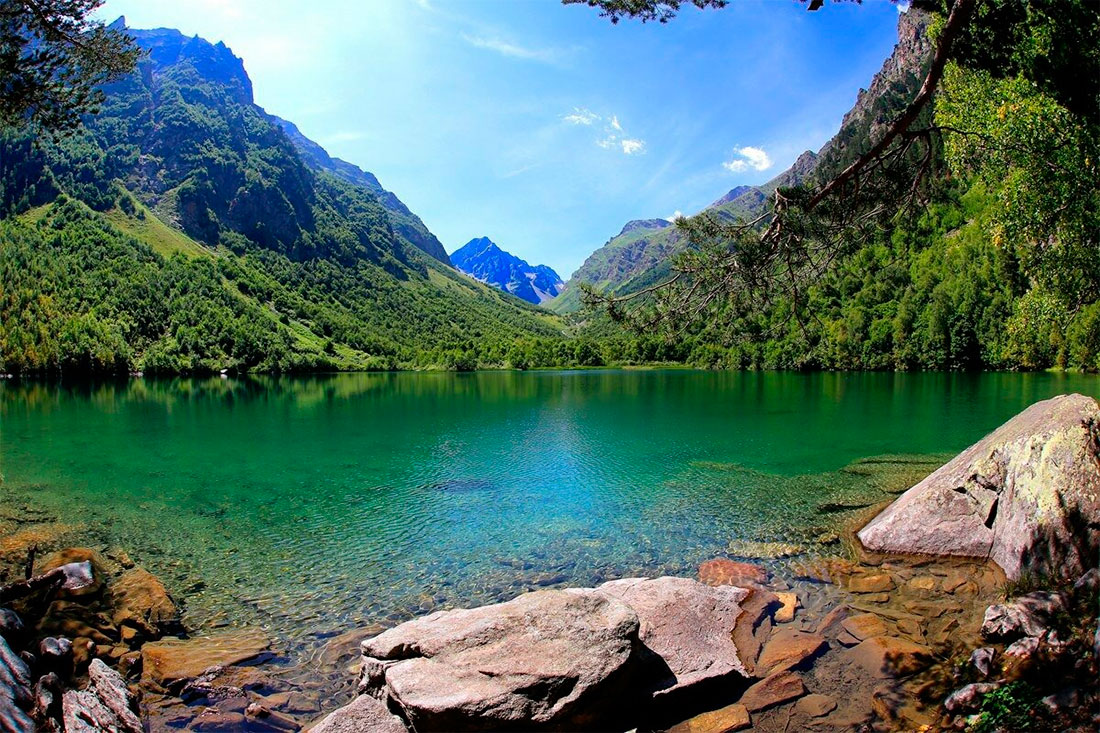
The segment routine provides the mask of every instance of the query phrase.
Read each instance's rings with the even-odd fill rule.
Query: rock
[[[1074,594],[1078,598],[1090,601],[1095,601],[1100,591],[1100,569],[1092,568],[1076,581],[1073,586]]]
[[[774,620],[778,623],[788,623],[793,621],[795,616],[795,611],[799,604],[798,596],[792,592],[777,592],[776,595],[781,605],[776,611],[774,615]]]
[[[730,586],[709,587],[688,578],[662,577],[655,579],[634,578],[612,581],[597,587],[599,592],[623,602],[633,610],[639,619],[639,640],[660,658],[661,674],[653,686],[653,693],[659,696],[670,694],[733,674],[748,677],[731,634],[743,612],[739,603],[750,595],[752,591]]]
[[[125,682],[119,674],[97,658],[89,664],[88,673],[90,683],[89,687],[94,689],[96,695],[106,708],[114,715],[116,727],[121,731],[132,733],[142,733],[143,728],[140,720],[133,710],[133,701]]]
[[[837,708],[837,704],[834,698],[827,695],[819,694],[810,694],[800,699],[795,705],[794,712],[813,718],[822,717],[828,714]]]
[[[194,718],[189,728],[193,731],[205,731],[223,733],[235,733],[247,729],[248,722],[243,712],[223,711],[213,708],[207,708]]]
[[[973,651],[969,660],[970,664],[978,673],[983,678],[989,677],[992,670],[994,661],[996,656],[996,650],[991,647],[982,647]]]
[[[1042,645],[1041,641],[1038,637],[1029,636],[1018,640],[1006,647],[1002,655],[1002,675],[1009,680],[1020,679],[1037,668],[1040,662],[1040,656]]]
[[[780,603],[776,595],[760,588],[752,588],[748,597],[740,602],[743,612],[733,631],[733,639],[738,651],[739,657],[747,672],[751,675],[755,674],[756,661],[764,643],[770,635],[772,628],[772,615]]]
[[[710,586],[726,585],[763,584],[767,582],[768,574],[764,568],[754,564],[734,561],[727,558],[716,558],[700,564],[698,571],[699,581]]]
[[[935,591],[937,584],[936,578],[929,576],[918,576],[910,580],[908,584],[911,589],[921,591]]]
[[[310,733],[362,733],[368,731],[375,733],[407,733],[408,729],[399,718],[391,713],[382,702],[368,695],[361,695],[349,704],[335,711],[324,718],[317,724],[309,729]]]
[[[717,710],[703,713],[670,728],[668,733],[727,733],[744,729],[750,727],[751,721],[749,712],[745,705],[737,702]]]
[[[254,659],[263,655],[270,648],[270,641],[262,632],[252,629],[240,629],[192,639],[168,639],[147,643],[142,648],[142,679],[162,687],[174,686],[198,677],[211,666],[227,666]]]
[[[756,667],[757,674],[767,675],[792,668],[815,656],[826,648],[825,638],[818,634],[785,628],[773,633],[764,646]]]
[[[118,636],[118,631],[110,619],[103,614],[98,613],[79,601],[57,600],[50,604],[39,620],[37,631],[41,634],[66,637],[72,639],[83,637],[103,645],[110,645]]]
[[[870,575],[857,575],[850,578],[849,582],[848,589],[854,593],[878,593],[891,590],[895,587],[894,581],[889,575],[883,574],[874,574]]]
[[[993,683],[975,683],[969,684],[951,694],[944,702],[944,707],[948,712],[956,715],[973,713],[978,711],[985,696],[1002,685],[995,682]]]
[[[17,644],[24,638],[26,631],[25,626],[20,616],[13,610],[6,608],[0,608],[0,635],[5,639]]]
[[[525,727],[591,727],[599,716],[611,713],[627,700],[640,627],[638,616],[628,605],[597,589],[535,591],[505,603],[464,610],[441,611],[400,625],[362,643],[364,659],[359,691],[390,701],[417,730],[459,730]]]
[[[843,621],[849,617],[850,613],[849,608],[845,605],[838,605],[829,611],[823,619],[817,625],[816,631],[824,635],[828,638],[834,638],[843,631]]]
[[[73,646],[71,641],[65,638],[46,637],[39,642],[39,658],[44,669],[53,672],[66,679],[72,674],[73,666]]]
[[[44,558],[41,565],[36,569],[37,574],[43,574],[56,568],[72,565],[79,566],[79,571],[75,567],[71,572],[66,572],[66,579],[58,596],[62,598],[93,595],[101,590],[103,580],[107,575],[107,561],[95,550],[88,548],[68,548],[53,553]]]
[[[62,717],[66,733],[142,733],[143,728],[139,718],[132,709],[133,701],[122,678],[99,660],[93,660],[89,667],[89,684],[83,691],[69,690],[64,693],[62,699]]]
[[[985,612],[981,631],[983,637],[996,640],[1010,640],[1024,636],[1040,636],[1049,628],[1055,615],[1066,610],[1065,603],[1062,595],[1044,591],[1035,591],[1003,604],[995,604],[988,607]]]
[[[35,701],[34,717],[39,720],[54,719],[61,719],[62,715],[61,699],[62,695],[61,681],[56,674],[51,672],[39,678],[35,685],[34,693]]]
[[[250,731],[270,731],[274,732],[283,731],[297,731],[301,729],[301,725],[289,717],[275,712],[258,703],[250,703],[245,710],[245,715]]]
[[[905,639],[887,636],[874,636],[845,651],[849,661],[860,666],[872,675],[882,678],[904,676],[925,668],[932,660],[932,650],[925,646]]]
[[[5,731],[33,733],[35,729],[33,722],[27,713],[34,705],[34,697],[31,687],[32,678],[30,670],[21,658],[14,653],[4,639],[0,636],[0,725],[4,726]]]
[[[179,615],[176,606],[169,596],[165,587],[158,578],[144,569],[135,567],[123,573],[111,586],[111,598],[114,609],[113,622],[120,626],[126,625],[134,627],[148,637],[155,638],[166,632],[170,631],[178,625]]]
[[[993,559],[1010,579],[1018,579],[1022,572],[1075,578],[1095,565],[1100,549],[1100,529],[1092,524],[1100,513],[1100,407],[1094,399],[1076,394],[1060,396],[1031,406],[903,494],[857,534],[864,546],[874,551],[967,556]]]
[[[952,593],[968,582],[967,577],[960,572],[952,570],[945,575],[942,580],[942,587],[945,592]]]
[[[841,623],[843,629],[856,639],[860,641],[876,636],[886,635],[887,631],[886,625],[878,615],[869,613],[863,613],[844,619]]]
[[[742,696],[739,702],[747,708],[750,713],[766,709],[782,703],[796,699],[807,693],[804,684],[800,676],[789,671],[780,671],[769,676],[749,687]]]
[[[1046,696],[1042,698],[1041,703],[1053,714],[1057,716],[1069,715],[1082,704],[1082,697],[1080,689],[1073,687],[1068,687]]]
[[[795,579],[804,580],[820,583],[829,583],[836,584],[841,583],[856,571],[857,566],[850,561],[840,558],[817,558],[812,560],[792,565],[791,569],[794,574]]]

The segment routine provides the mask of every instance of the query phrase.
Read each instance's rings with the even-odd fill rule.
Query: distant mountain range
[[[827,179],[853,160],[867,140],[877,138],[879,127],[889,122],[888,106],[893,98],[904,94],[920,76],[921,67],[930,57],[931,46],[926,33],[929,15],[913,10],[899,15],[898,41],[893,52],[873,79],[868,89],[859,91],[855,105],[845,116],[837,133],[817,153],[807,150],[786,170],[761,186],[736,186],[703,210],[730,220],[754,218],[764,211],[768,199],[777,188],[794,186],[819,178]],[[545,306],[558,313],[573,312],[581,308],[581,283],[588,283],[603,293],[625,295],[666,280],[670,274],[673,257],[689,246],[677,229],[661,218],[627,222],[621,231],[590,255],[565,285],[560,295]]]
[[[456,268],[480,281],[507,292],[531,303],[540,304],[553,298],[559,294],[564,284],[556,272],[546,265],[533,265],[501,249],[487,237],[474,238],[450,255],[450,261]]]

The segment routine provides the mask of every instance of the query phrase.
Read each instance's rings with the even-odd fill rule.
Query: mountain
[[[134,73],[106,87],[102,110],[73,135],[56,141],[37,137],[30,129],[0,131],[0,350],[0,370],[180,371],[369,368],[498,364],[515,339],[561,339],[562,325],[548,314],[464,276],[450,266],[445,251],[423,222],[369,173],[330,156],[291,125],[256,106],[244,62],[225,46],[169,29],[128,30],[145,53]]]
[[[501,249],[486,237],[474,238],[450,255],[450,261],[455,267],[480,281],[512,294],[530,303],[541,304],[558,295],[564,284],[559,276],[550,267],[543,265],[532,266],[525,261]]]
[[[926,33],[930,16],[912,9],[899,15],[898,42],[867,90],[861,89],[852,108],[843,118],[839,131],[818,152],[806,151],[789,168],[761,186],[737,186],[703,210],[729,220],[749,220],[765,211],[767,201],[777,188],[794,186],[820,179],[826,180],[862,153],[869,140],[875,139],[882,126],[889,123],[900,100],[908,100],[919,85],[922,65],[930,58],[931,46]],[[670,275],[673,257],[688,246],[675,228],[662,228],[641,234],[630,228],[632,223],[590,255],[569,280],[558,297],[545,306],[558,313],[569,313],[581,308],[580,283],[588,283],[605,293],[624,295],[661,282]]]

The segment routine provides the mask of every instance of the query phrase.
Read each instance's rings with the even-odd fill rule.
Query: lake
[[[530,588],[593,584],[622,575],[694,574],[698,562],[762,542],[792,542],[808,553],[837,551],[826,541],[856,512],[886,500],[1032,402],[1068,391],[1100,395],[1100,378],[1064,374],[728,373],[673,371],[612,371],[352,374],[306,377],[140,379],[111,383],[4,382],[0,388],[4,500],[39,507],[74,525],[66,541],[122,547],[184,599],[189,628],[260,624],[293,656],[354,625],[387,624],[435,609],[501,600]]]

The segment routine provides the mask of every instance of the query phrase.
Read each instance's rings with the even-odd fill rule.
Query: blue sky
[[[259,105],[293,122],[332,153],[370,171],[417,213],[450,251],[479,235],[532,262],[548,264],[566,278],[628,220],[694,213],[736,185],[762,183],[786,168],[803,150],[819,148],[838,128],[841,118],[889,54],[896,39],[897,7],[885,0],[831,4],[812,14],[796,0],[734,0],[723,10],[699,11],[689,6],[670,24],[611,23],[583,5],[562,6],[555,0],[109,0],[99,14],[108,21],[123,13],[134,28],[171,27],[227,44],[245,62]]]

